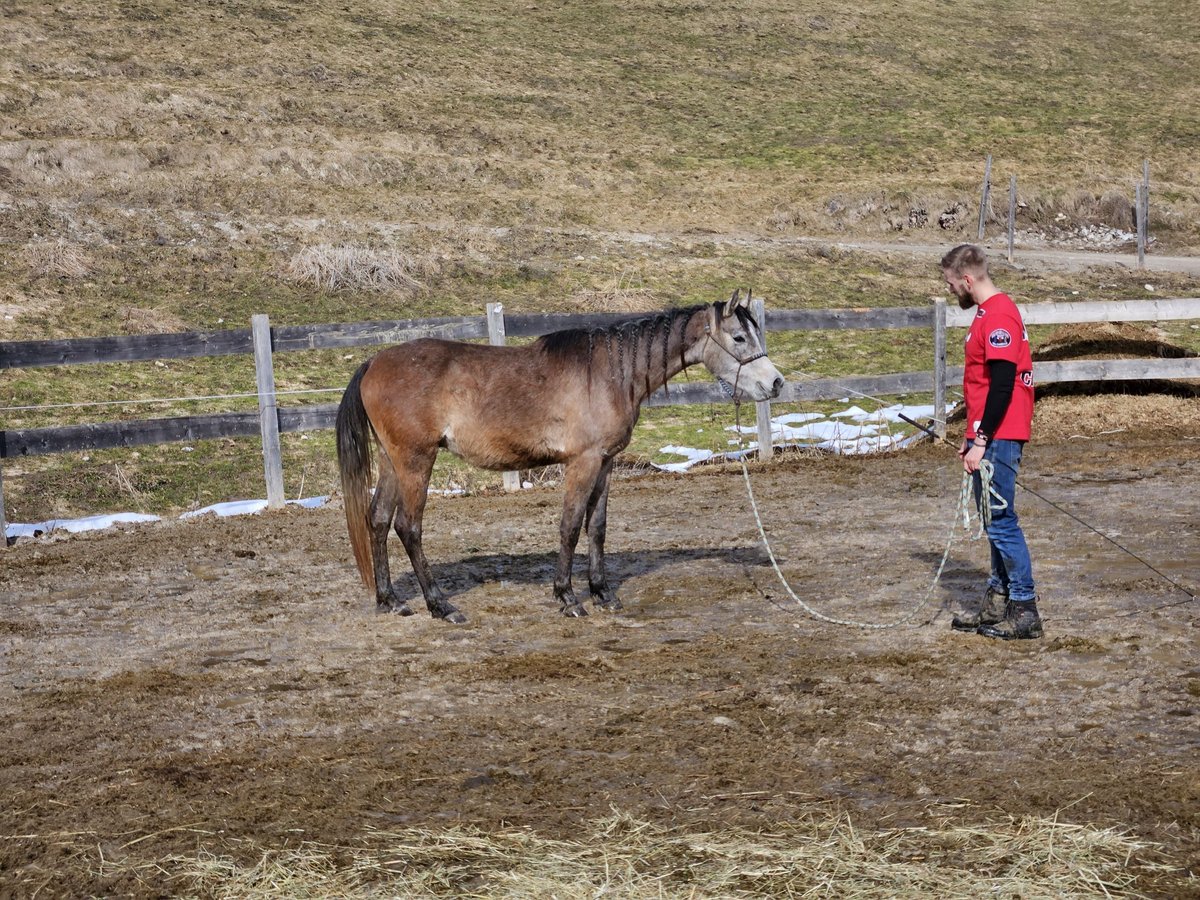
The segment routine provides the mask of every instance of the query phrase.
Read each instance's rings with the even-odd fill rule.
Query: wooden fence
[[[284,504],[279,433],[333,428],[337,403],[278,407],[272,366],[273,353],[389,344],[427,336],[504,342],[507,336],[532,337],[563,328],[604,326],[630,317],[626,314],[504,316],[499,304],[490,304],[486,316],[307,326],[270,326],[266,316],[253,316],[251,329],[0,343],[0,369],[255,354],[259,411],[0,431],[0,460],[47,454],[228,437],[262,436],[269,508]],[[777,402],[830,400],[852,393],[874,396],[932,392],[935,410],[945,410],[945,387],[961,381],[962,368],[946,366],[947,329],[967,327],[974,313],[949,308],[942,297],[919,307],[817,310],[758,308],[768,331],[917,328],[934,329],[934,358],[928,370],[884,375],[789,380]],[[1104,301],[1032,304],[1023,307],[1026,325],[1125,321],[1200,320],[1200,298],[1139,301]],[[1093,380],[1200,379],[1200,358],[1035,362],[1035,381],[1040,384]],[[660,390],[646,402],[651,406],[725,402],[725,397],[713,382],[692,382],[672,386],[669,396]],[[758,404],[760,456],[770,456],[770,404]],[[0,529],[4,528],[3,483],[0,477]],[[933,427],[945,435],[944,413]]]

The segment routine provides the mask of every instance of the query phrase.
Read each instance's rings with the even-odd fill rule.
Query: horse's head
[[[732,399],[760,401],[774,398],[779,395],[784,383],[783,377],[767,357],[761,324],[755,321],[750,311],[750,292],[743,298],[736,290],[728,302],[718,301],[706,310],[705,335],[696,347],[700,352],[700,359],[715,376],[723,391]]]

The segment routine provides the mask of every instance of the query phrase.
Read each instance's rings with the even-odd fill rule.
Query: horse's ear
[[[741,304],[740,295],[740,289],[735,289],[730,299],[723,309],[723,316],[726,318],[733,316],[736,309]]]
[[[752,289],[748,289],[745,298],[742,300],[740,305],[745,308],[749,309],[751,305]]]

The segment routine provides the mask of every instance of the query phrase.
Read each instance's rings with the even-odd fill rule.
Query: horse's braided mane
[[[649,388],[655,347],[660,346],[662,371],[668,371],[671,339],[677,327],[682,331],[690,317],[707,306],[703,305],[672,309],[593,328],[566,329],[542,336],[537,342],[545,354],[589,366],[589,384],[593,373],[591,368],[596,347],[603,344],[607,352],[609,379],[627,382],[632,396],[639,361],[639,349],[644,351],[645,370],[643,375]]]
[[[624,320],[605,326],[565,329],[547,334],[539,338],[537,342],[547,354],[563,357],[575,357],[580,356],[590,359],[597,344],[604,343],[610,350],[615,343],[619,355],[624,353],[624,344],[630,340],[638,341],[645,336],[656,336],[660,333],[668,338],[677,322],[685,322],[705,305],[676,308]]]
[[[635,401],[635,386],[638,379],[639,361],[638,351],[644,349],[644,370],[640,373],[645,382],[646,396],[652,391],[653,356],[657,345],[661,351],[662,384],[666,387],[671,342],[677,326],[680,332],[678,348],[683,366],[683,329],[693,315],[707,308],[707,303],[689,307],[675,308],[617,322],[608,326],[562,330],[542,336],[535,345],[548,355],[587,367],[589,390],[594,376],[594,355],[597,345],[603,343],[608,361],[607,380],[626,384],[631,401]],[[739,321],[747,329],[758,330],[758,323],[747,309],[739,305],[733,309]],[[723,307],[720,301],[713,306]]]

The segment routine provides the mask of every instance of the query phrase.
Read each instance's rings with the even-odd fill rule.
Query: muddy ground
[[[434,497],[426,519],[426,545],[440,577],[471,621],[463,626],[376,613],[353,571],[340,505],[228,519],[207,518],[22,541],[5,552],[0,587],[0,792],[0,892],[6,895],[165,894],[180,889],[166,874],[135,880],[123,864],[206,850],[246,855],[307,840],[353,845],[380,828],[414,825],[529,826],[554,837],[618,810],[666,824],[763,826],[837,808],[862,830],[955,820],[981,823],[1030,813],[1125,830],[1160,844],[1178,871],[1138,887],[1162,897],[1194,893],[1200,864],[1200,606],[1141,563],[1030,493],[1018,497],[1038,576],[1047,633],[1041,641],[1007,643],[951,632],[945,603],[981,590],[986,546],[960,538],[917,626],[865,631],[814,622],[784,594],[758,538],[739,468],[620,479],[612,488],[608,559],[627,609],[577,620],[560,618],[550,594],[560,497],[551,486],[512,496]],[[908,613],[925,595],[949,537],[962,474],[951,450],[927,445],[901,454],[853,459],[808,456],[753,469],[754,486],[780,564],[800,597],[827,614],[883,623]],[[1043,440],[1028,449],[1024,484],[1141,555],[1194,594],[1200,569],[1200,439],[1143,432]],[[401,590],[416,594],[406,560],[393,556]]]

